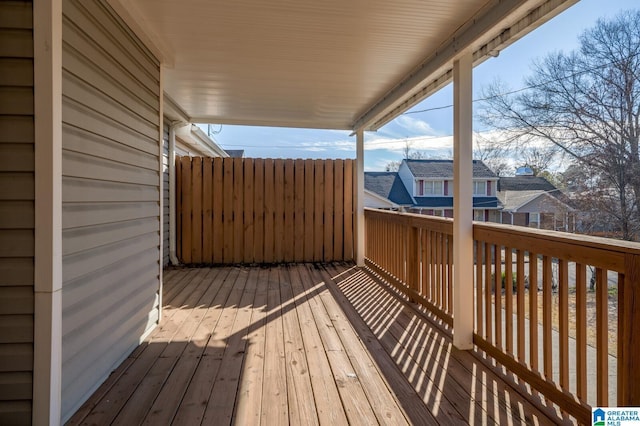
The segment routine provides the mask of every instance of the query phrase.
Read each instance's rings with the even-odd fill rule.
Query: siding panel
[[[63,5],[63,244],[62,385],[63,421],[69,418],[75,410],[137,345],[143,335],[157,323],[158,311],[160,221],[159,200],[159,67],[158,63],[103,1],[64,0]]]
[[[15,58],[33,58],[33,34],[31,30],[17,29],[12,29],[0,28],[0,40],[3,40],[0,44],[0,57]],[[2,13],[5,13],[4,8]]]
[[[3,185],[0,185],[0,201],[13,201],[34,200],[34,176],[33,172],[29,172],[23,173],[15,172],[8,173],[0,172],[0,181]]]
[[[2,1],[0,5],[0,424],[31,424],[33,355],[34,265],[33,254],[34,238],[34,154],[33,81],[33,60],[32,3],[28,1]]]
[[[33,116],[19,116],[12,115],[8,116],[0,116],[0,143],[23,143],[31,145],[33,150],[34,132],[34,121]]]
[[[29,400],[32,396],[32,373],[17,372],[12,373],[5,373],[0,376],[0,401],[10,401]]]
[[[33,61],[29,58],[24,59],[10,58],[0,58],[0,86],[6,86],[29,87],[33,86],[33,77],[34,73],[33,68]]]
[[[169,252],[170,228],[170,221],[169,214],[170,210],[169,201],[169,125],[169,119],[165,117],[163,123],[163,202],[163,266],[169,265],[170,259]]]

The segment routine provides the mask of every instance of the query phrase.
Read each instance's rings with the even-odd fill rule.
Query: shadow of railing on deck
[[[364,360],[349,359],[355,379],[341,371],[324,356],[327,369],[311,378],[306,358],[295,355],[305,351],[308,357],[332,349],[330,339],[339,338],[346,349],[355,342],[346,342],[342,327],[350,325],[368,352],[364,365],[375,364],[410,424],[446,423],[532,422],[534,416],[541,424],[549,421],[472,356],[455,350],[446,331],[432,325],[397,296],[385,289],[366,271],[346,265],[308,265],[264,268],[225,267],[212,269],[196,269],[167,272],[164,319],[149,340],[136,349],[77,413],[70,423],[93,422],[104,424],[113,422],[167,424],[200,422],[233,423],[254,422],[261,418],[292,420],[289,416],[319,416],[314,401],[304,401],[304,389],[288,388],[292,379],[311,389],[317,400],[324,389],[315,388],[319,380],[333,388],[339,403],[347,404],[349,380],[366,381],[366,373],[359,364]],[[301,327],[297,336],[283,329],[284,322],[290,319],[297,314],[300,326],[322,327],[333,335],[317,335],[324,347],[310,347],[311,338]],[[267,404],[283,399],[266,395],[286,395],[293,390],[300,406],[292,415],[281,403]],[[324,305],[325,316],[306,309],[311,304],[328,304],[334,298],[339,307]],[[363,390],[369,400],[375,400],[380,389],[363,385]],[[305,377],[302,381],[291,376],[293,370]],[[345,410],[345,416],[362,414]],[[345,349],[349,358],[355,355]]]
[[[470,354],[456,350],[453,346],[450,332],[445,324],[434,316],[432,320],[440,325],[435,325],[426,319],[426,313],[420,313],[398,294],[393,294],[363,270],[354,270],[336,279],[337,287],[353,308],[346,310],[352,323],[362,321],[368,326],[375,337],[437,419],[443,417],[471,424],[493,422],[500,424],[525,423],[534,423],[534,418],[541,423],[552,422],[547,416],[531,406],[523,397]],[[373,355],[378,351],[370,350]],[[554,418],[554,423],[560,419]]]

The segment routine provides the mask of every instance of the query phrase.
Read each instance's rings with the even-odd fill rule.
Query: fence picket
[[[243,228],[244,232],[244,240],[242,248],[242,253],[243,262],[249,264],[254,262],[254,229],[255,225],[254,220],[254,189],[255,185],[254,166],[252,159],[246,159],[243,164],[244,166],[244,174],[243,181],[244,185],[243,192],[244,197],[243,218],[244,224]]]
[[[192,208],[191,247],[192,254],[191,259],[192,263],[202,263],[202,158],[198,157],[193,158],[191,163],[192,169],[191,181],[192,193]]]
[[[315,192],[314,171],[314,161],[309,159],[304,160],[304,191],[305,195],[304,202],[304,258],[305,260],[310,261],[314,259],[314,196]]]
[[[210,196],[212,199],[213,204],[212,231],[213,235],[212,242],[213,246],[212,249],[213,263],[220,264],[223,262],[223,256],[224,238],[223,229],[224,225],[223,210],[224,193],[223,178],[223,163],[222,158],[218,157],[213,159],[213,168],[212,172],[213,178],[212,192]]]
[[[212,229],[213,207],[212,190],[213,182],[213,178],[212,174],[213,170],[213,158],[203,158],[202,183],[202,263],[213,263],[213,256],[212,252],[213,248],[213,234]]]
[[[223,213],[224,219],[223,234],[224,238],[223,249],[223,263],[233,263],[234,226],[233,219],[233,210],[234,206],[233,193],[233,181],[234,177],[233,172],[233,158],[225,158],[223,161],[223,188],[225,189],[223,193]]]
[[[187,264],[192,263],[192,251],[191,230],[192,224],[191,177],[192,172],[191,167],[191,159],[187,157],[181,159],[181,165],[182,177],[181,181],[182,203],[181,207],[182,215],[182,237],[181,241],[183,258],[182,261]]]
[[[254,189],[254,213],[255,217],[254,232],[254,261],[261,264],[264,260],[264,246],[265,236],[264,217],[265,213],[264,206],[264,198],[265,194],[264,181],[264,161],[261,159],[254,159],[254,178],[255,182]]]
[[[304,187],[305,183],[305,164],[303,160],[297,159],[294,163],[294,225],[293,236],[294,262],[302,262],[304,259],[305,239],[299,237],[304,235],[305,230],[304,223],[305,195]]]

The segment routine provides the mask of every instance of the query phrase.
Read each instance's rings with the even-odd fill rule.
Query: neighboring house
[[[453,217],[453,194],[454,190],[453,181],[453,160],[403,160],[398,171],[398,175],[411,195],[414,201],[411,211],[424,214],[448,217]],[[473,199],[474,221],[497,221],[499,217],[498,212],[499,204],[496,194],[498,176],[489,169],[482,161],[473,160]]]
[[[365,206],[373,208],[392,210],[404,210],[414,205],[414,201],[396,172],[365,172]]]
[[[226,150],[226,154],[227,153],[229,157],[236,158],[244,158],[244,153],[245,153],[243,149],[239,149],[235,150]]]
[[[575,211],[566,195],[543,177],[528,175],[522,175],[511,177],[500,177],[498,191],[498,197],[503,207],[501,217],[501,223],[547,229],[551,229],[571,232],[575,232]]]
[[[453,217],[453,160],[403,160],[397,173],[393,172],[371,172],[365,173],[365,191],[386,199],[386,203],[377,199],[377,205],[372,198],[370,202],[365,201],[365,205],[369,207],[397,209],[401,207],[413,212],[430,215],[449,217]],[[499,204],[496,194],[498,178],[485,164],[477,160],[473,160],[474,220],[481,221],[499,221]]]

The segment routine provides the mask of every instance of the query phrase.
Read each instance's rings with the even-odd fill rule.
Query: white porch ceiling
[[[472,49],[476,65],[577,1],[573,0],[310,0],[110,0],[112,5],[132,28],[163,61],[165,92],[192,122],[340,129],[376,129],[450,81],[453,60],[463,49]]]

